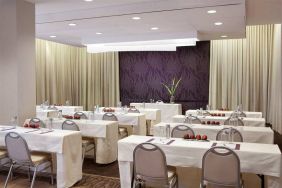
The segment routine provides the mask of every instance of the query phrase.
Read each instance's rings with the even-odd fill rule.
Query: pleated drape
[[[105,53],[93,54],[87,53],[86,48],[76,47],[38,39],[36,41],[36,77],[37,105],[48,99],[51,104],[64,104],[66,100],[70,101],[72,105],[82,105],[87,110],[93,110],[94,105],[107,106],[115,106],[120,99],[119,90],[119,64],[118,53]]]
[[[281,76],[282,72],[281,59],[281,27],[280,23],[275,25],[247,26],[246,35],[246,39],[222,40],[211,41],[210,77],[209,102],[212,108],[225,108],[234,109],[238,104],[242,104],[244,110],[253,111],[262,111],[264,116],[268,122],[272,124],[274,129],[282,133],[282,88],[282,81]]]

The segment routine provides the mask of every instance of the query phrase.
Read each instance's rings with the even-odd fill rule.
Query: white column
[[[9,122],[12,116],[18,116],[19,120],[19,123],[23,123],[24,119],[35,115],[36,96],[35,69],[35,7],[33,3],[30,3],[23,0],[0,0],[0,124]]]

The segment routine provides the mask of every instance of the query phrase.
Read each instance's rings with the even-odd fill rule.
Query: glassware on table
[[[120,100],[117,104],[117,107],[120,108],[122,107],[122,104]]]
[[[208,103],[206,106],[206,110],[209,111],[210,109],[210,107]]]
[[[53,118],[49,118],[49,123],[46,125],[48,125],[47,129],[49,130],[53,130]]]
[[[17,116],[15,116],[11,118],[10,123],[12,127],[16,128],[18,123],[17,120]]]
[[[143,109],[145,109],[145,102],[143,102],[142,105]]]
[[[170,131],[171,133],[170,129],[171,131],[170,124],[166,124],[165,131],[166,131],[165,134],[167,139],[170,139]]]
[[[65,103],[66,106],[70,106],[70,101],[68,99]]]
[[[95,120],[95,116],[94,112],[89,112],[88,114],[89,120]]]
[[[58,118],[61,119],[63,118],[62,111],[63,110],[59,110],[58,114]]]

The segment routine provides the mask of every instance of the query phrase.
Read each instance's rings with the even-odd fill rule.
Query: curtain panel
[[[235,109],[237,105],[242,104],[243,110],[254,111],[262,111],[267,122],[272,124],[273,128],[282,134],[282,84],[281,47],[281,27],[280,23],[275,25],[247,26],[245,39],[219,40],[211,41],[210,77],[209,102],[212,108],[223,108]]]
[[[118,53],[105,53],[93,54],[87,53],[86,48],[71,46],[39,39],[36,39],[36,88],[37,104],[40,104],[47,99],[52,104],[64,104],[68,99],[72,105],[81,105],[87,110],[93,110],[94,105],[107,106],[115,106],[120,99],[119,88],[119,62]]]

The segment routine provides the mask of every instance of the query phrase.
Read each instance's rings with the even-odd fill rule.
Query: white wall
[[[36,90],[35,89],[35,9],[34,4],[19,0],[0,0],[0,75],[0,124],[6,123],[10,121],[11,117],[17,115],[19,118],[19,123],[23,122],[25,118],[30,117],[35,115]]]

